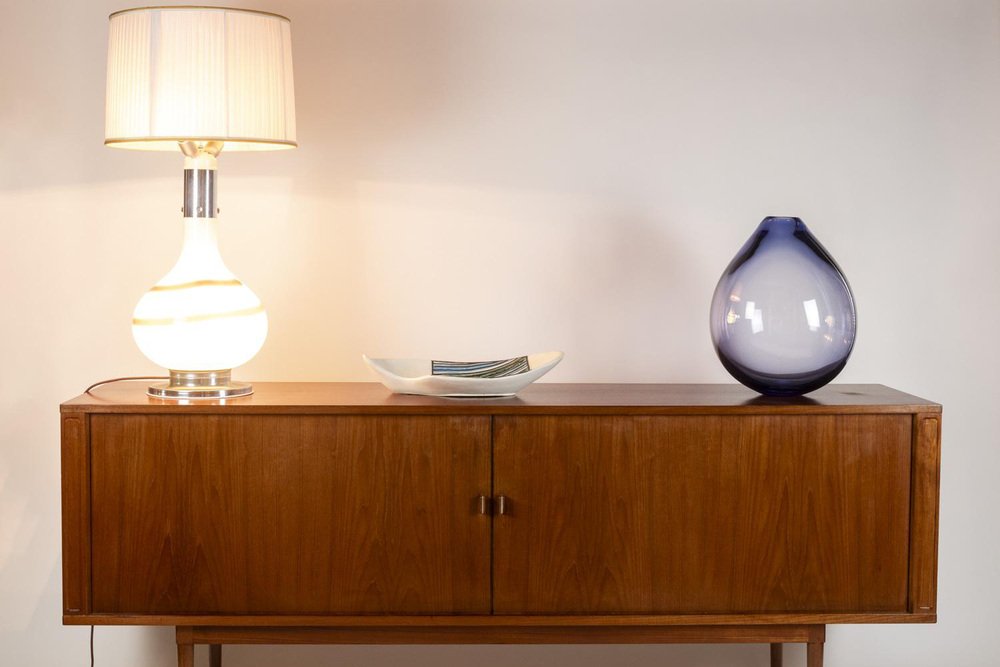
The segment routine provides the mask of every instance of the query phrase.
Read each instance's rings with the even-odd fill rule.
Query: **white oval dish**
[[[503,360],[478,362],[456,362],[416,359],[374,359],[362,354],[363,361],[379,376],[382,383],[392,391],[398,393],[461,398],[510,397],[545,374],[561,361],[564,355],[560,350]],[[491,374],[500,374],[490,378]]]

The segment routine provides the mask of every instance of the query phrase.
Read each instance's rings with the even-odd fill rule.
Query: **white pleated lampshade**
[[[120,148],[178,151],[178,141],[224,141],[226,150],[265,150],[296,147],[296,136],[290,23],[287,18],[270,13],[230,8],[190,7],[157,7],[125,10],[111,14],[108,55],[105,144]]]

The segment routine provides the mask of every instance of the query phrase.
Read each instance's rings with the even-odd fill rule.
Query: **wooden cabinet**
[[[506,496],[513,513],[496,519],[494,612],[517,614],[623,613],[642,614],[800,612],[853,610],[859,612],[906,611],[907,586],[911,421],[906,415],[850,415],[842,416],[584,417],[496,417],[494,473],[496,493]]]
[[[757,641],[810,643],[810,665],[821,664],[825,623],[935,621],[940,406],[881,386],[832,386],[801,399],[766,399],[735,386],[635,385],[538,385],[516,399],[463,401],[394,395],[373,384],[263,384],[249,398],[184,405],[146,398],[140,385],[111,385],[63,404],[63,513],[64,623],[77,624],[164,624],[177,626],[180,662],[188,667],[193,643],[344,642],[356,643]]]
[[[101,415],[91,417],[93,611],[98,613],[193,614],[490,613],[490,518],[472,514],[472,497],[489,493],[490,425],[489,417],[220,415]]]

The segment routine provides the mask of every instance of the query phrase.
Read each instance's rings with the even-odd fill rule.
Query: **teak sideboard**
[[[630,643],[757,642],[771,644],[772,665],[781,665],[783,642],[806,642],[809,667],[822,665],[826,623],[930,623],[935,622],[941,406],[879,385],[832,385],[797,400],[765,398],[737,385],[545,384],[531,386],[514,399],[450,399],[397,395],[370,383],[260,383],[251,397],[184,405],[146,397],[142,383],[117,383],[62,404],[63,618],[65,624],[176,625],[179,666],[192,667],[195,644],[209,644],[212,667],[220,666],[223,643]]]

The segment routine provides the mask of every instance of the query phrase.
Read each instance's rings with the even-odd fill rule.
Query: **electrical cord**
[[[95,667],[94,654],[94,634],[95,626],[91,624],[90,629],[90,667]]]
[[[95,388],[108,384],[124,381],[155,380],[169,380],[169,376],[128,376],[109,379],[97,382],[91,385],[84,390],[84,394],[89,394]]]

